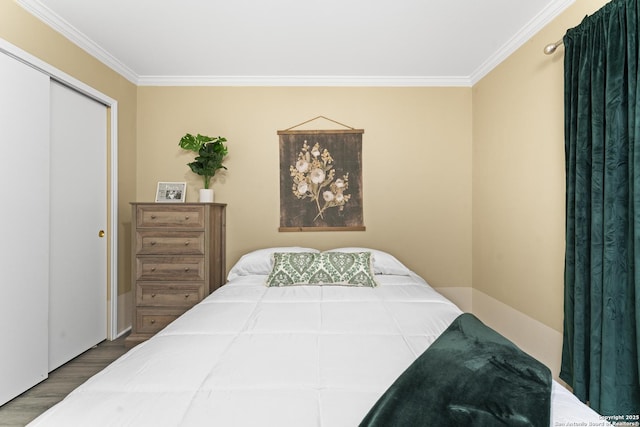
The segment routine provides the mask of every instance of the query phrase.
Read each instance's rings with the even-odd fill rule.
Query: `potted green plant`
[[[197,153],[194,161],[187,164],[193,172],[203,177],[204,188],[200,190],[200,202],[213,202],[214,196],[213,191],[210,187],[212,179],[218,170],[227,168],[222,164],[223,160],[228,153],[228,149],[224,144],[227,140],[223,137],[212,137],[200,134],[194,135],[187,133],[180,139],[179,146],[183,149]]]

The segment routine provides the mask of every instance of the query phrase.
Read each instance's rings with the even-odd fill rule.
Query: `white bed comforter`
[[[200,426],[355,427],[396,378],[425,350],[461,311],[417,276],[377,275],[380,286],[371,289],[340,286],[298,286],[266,288],[262,274],[236,277],[150,340],[134,348],[73,392],[62,402],[39,417],[30,426]],[[580,402],[561,386],[553,384],[552,426],[566,425],[570,422],[601,422],[598,415]]]

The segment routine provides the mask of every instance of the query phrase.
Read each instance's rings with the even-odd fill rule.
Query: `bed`
[[[321,252],[309,248],[287,247],[256,250],[241,257],[228,274],[228,282],[149,340],[135,347],[71,393],[65,399],[32,422],[30,426],[206,426],[357,427],[390,387],[462,313],[457,306],[438,293],[391,254],[367,248],[339,248],[328,253],[368,254],[370,271],[360,271],[356,283],[324,283],[290,285],[296,280],[285,267],[276,272],[277,258],[310,253],[320,256]],[[557,426],[580,422],[604,423],[599,416],[553,380],[551,394],[550,425]],[[362,285],[373,279],[373,286]]]

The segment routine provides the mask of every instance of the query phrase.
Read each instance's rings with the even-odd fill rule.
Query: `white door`
[[[51,163],[50,186],[51,203],[49,329],[49,372],[107,338],[107,240],[105,236],[107,223],[107,163],[107,110],[105,106],[72,89],[51,81]]]
[[[0,200],[0,302],[0,406],[47,377],[47,331],[49,247],[49,77],[0,52],[0,182],[2,189]]]

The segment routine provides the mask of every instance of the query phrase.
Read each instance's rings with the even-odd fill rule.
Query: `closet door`
[[[51,200],[51,243],[49,323],[49,370],[53,370],[106,338],[107,324],[107,238],[99,234],[102,229],[106,234],[107,216],[107,110],[105,106],[72,89],[51,81],[51,160],[50,188]]]
[[[0,224],[2,231],[0,248],[0,406],[47,377],[47,328],[49,268],[49,77],[0,52],[0,182],[3,188],[0,204]]]

